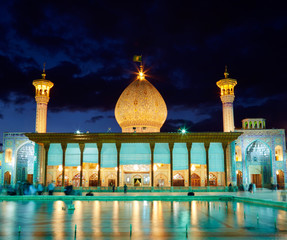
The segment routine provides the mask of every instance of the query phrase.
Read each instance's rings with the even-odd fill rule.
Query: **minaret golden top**
[[[229,95],[233,95],[234,97],[234,88],[237,84],[237,83],[236,79],[229,78],[229,73],[227,71],[227,66],[225,66],[225,70],[224,74],[225,78],[220,80],[216,83],[217,85],[221,90],[221,96]]]
[[[36,92],[35,97],[37,102],[46,102],[46,104],[49,100],[49,96],[50,90],[54,85],[51,81],[46,79],[45,66],[46,64],[44,63],[42,77],[41,79],[37,79],[33,81],[33,84],[35,88]]]

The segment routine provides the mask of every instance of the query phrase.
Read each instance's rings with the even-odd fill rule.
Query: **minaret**
[[[44,133],[46,132],[47,120],[47,106],[50,98],[49,97],[49,93],[54,84],[50,81],[45,79],[46,78],[45,69],[45,63],[44,66],[42,75],[42,79],[38,79],[33,81],[33,86],[34,84],[36,92],[35,97],[35,99],[37,103],[36,116],[36,123],[35,132],[40,133]]]
[[[221,90],[221,99],[223,106],[223,128],[224,132],[227,132],[234,131],[234,119],[233,106],[233,102],[235,97],[234,92],[234,88],[237,84],[237,81],[234,79],[228,78],[229,73],[227,71],[227,65],[225,68],[225,72],[224,74],[225,78],[220,80],[216,83],[217,85]]]

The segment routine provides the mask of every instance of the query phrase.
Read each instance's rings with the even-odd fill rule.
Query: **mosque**
[[[241,129],[235,129],[234,125],[233,102],[235,98],[234,91],[237,81],[229,77],[226,69],[225,77],[216,83],[220,90],[223,113],[223,132],[210,132],[190,133],[179,132],[173,133],[159,132],[167,117],[167,109],[164,99],[158,91],[147,79],[141,65],[137,78],[122,92],[115,106],[115,117],[123,133],[46,133],[47,113],[50,91],[54,84],[46,78],[45,70],[41,78],[33,81],[35,88],[35,99],[37,104],[35,133],[4,133],[3,140],[3,152],[0,156],[0,178],[2,184],[14,184],[18,181],[26,180],[32,183],[40,182],[44,184],[54,181],[59,188],[71,184],[76,187],[105,187],[112,186],[121,187],[125,184],[129,187],[135,187],[144,189],[165,188],[211,188],[223,189],[231,183],[233,186],[242,184],[255,183],[258,188],[269,187],[273,184],[279,184],[280,188],[285,188],[286,176],[286,152],[285,133],[284,129],[266,129],[265,119],[243,119]]]

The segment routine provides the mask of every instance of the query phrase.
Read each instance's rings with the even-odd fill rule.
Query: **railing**
[[[201,187],[198,186],[194,187],[183,186],[165,187],[132,187],[128,186],[127,189],[128,192],[191,192],[189,191],[198,192],[221,192],[228,191],[228,187],[222,186],[215,186],[205,187],[207,186]],[[103,187],[81,187],[83,188],[77,187],[73,187],[74,190],[79,190],[83,192],[113,192],[113,187],[105,187],[101,186]],[[120,186],[122,187],[115,187],[114,190],[116,192],[124,192],[124,187]],[[56,187],[54,192],[62,192],[64,191],[64,187]]]

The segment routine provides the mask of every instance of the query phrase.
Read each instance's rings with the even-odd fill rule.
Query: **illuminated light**
[[[279,175],[279,171],[277,169],[276,174],[277,175]]]
[[[116,172],[118,169],[116,166],[115,168]]]
[[[59,165],[58,170],[59,171],[61,172],[63,170],[63,166],[61,165]]]
[[[81,133],[79,129],[78,131],[77,129],[76,134],[80,134]]]
[[[238,172],[240,171],[236,170],[236,174],[240,173]]]
[[[96,169],[97,172],[99,170],[99,166],[97,164]]]
[[[78,166],[77,169],[77,171],[80,171],[81,170],[81,166]]]
[[[196,168],[195,165],[192,165],[191,167],[191,171],[195,171]]]
[[[158,167],[155,165],[154,164],[153,170],[156,171],[157,171]]]
[[[178,132],[182,134],[186,134],[187,132],[188,131],[184,128],[180,128],[179,127]]]

